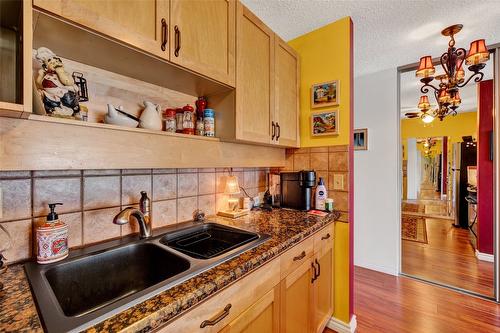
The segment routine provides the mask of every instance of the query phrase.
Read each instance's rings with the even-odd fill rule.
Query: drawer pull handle
[[[329,233],[326,233],[328,234],[322,237],[321,236],[321,240],[325,240],[330,238],[331,237]]]
[[[206,320],[205,320],[201,323],[200,328],[203,328],[207,326],[213,326],[215,325],[227,316],[229,315],[230,309],[232,306],[231,304],[227,304],[222,311],[213,318]]]
[[[297,261],[301,260],[306,256],[306,252],[305,251],[301,251],[303,252],[299,255],[294,257],[293,260],[293,261]]]
[[[162,40],[161,46],[161,50],[164,51],[166,50],[167,38],[168,40],[167,33],[168,25],[166,24],[166,20],[163,18],[161,21],[161,42]]]

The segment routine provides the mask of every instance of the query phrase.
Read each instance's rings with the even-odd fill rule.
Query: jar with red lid
[[[183,133],[183,114],[184,112],[182,108],[177,108],[176,111],[176,133]]]
[[[176,110],[174,109],[169,108],[164,111],[164,115],[165,129],[166,132],[175,133],[176,131]]]
[[[190,134],[194,135],[195,133],[195,117],[194,108],[188,104],[188,105],[184,106],[183,109],[183,124],[182,122],[183,128],[183,133],[186,134]]]

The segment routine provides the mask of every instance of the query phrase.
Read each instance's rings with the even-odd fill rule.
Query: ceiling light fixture
[[[437,102],[438,108],[430,112],[430,104],[426,95],[422,95],[418,104],[418,108],[422,111],[420,117],[424,122],[429,123],[438,118],[442,121],[447,115],[456,115],[461,101],[459,93],[459,88],[466,86],[473,78],[475,83],[482,81],[484,74],[480,71],[486,66],[485,62],[489,60],[489,52],[483,39],[476,40],[471,42],[468,54],[464,48],[455,48],[455,41],[454,36],[461,31],[463,25],[457,24],[444,29],[441,34],[450,38],[447,52],[443,53],[440,58],[440,64],[446,73],[434,77],[435,69],[431,56],[425,56],[420,59],[419,66],[416,72],[416,76],[420,78],[422,85],[420,90],[423,94],[427,94],[432,89]],[[464,61],[468,68],[473,74],[465,81],[465,72],[463,68]],[[409,118],[416,118],[419,113],[406,113]],[[439,81],[438,87],[431,84],[434,79]]]

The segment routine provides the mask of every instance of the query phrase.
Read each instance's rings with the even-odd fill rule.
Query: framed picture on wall
[[[313,112],[311,115],[311,136],[318,136],[339,135],[339,115],[338,110],[330,110],[328,111]]]
[[[339,105],[339,80],[334,80],[328,82],[320,83],[312,85],[311,90],[311,108],[326,107],[326,106]]]
[[[353,134],[354,136],[354,150],[367,150],[368,144],[367,130],[366,128],[364,129],[355,129]]]

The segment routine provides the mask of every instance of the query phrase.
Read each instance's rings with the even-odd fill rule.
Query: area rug
[[[407,203],[403,202],[402,205],[402,212],[422,213],[425,213],[425,206],[424,204],[412,203]]]
[[[428,243],[427,239],[427,235],[425,218],[419,217],[418,216],[402,215],[402,239],[405,240],[418,242],[426,244]]]

